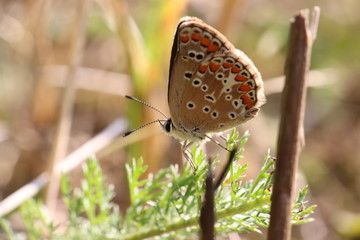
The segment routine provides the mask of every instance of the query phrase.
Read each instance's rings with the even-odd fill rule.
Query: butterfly
[[[241,51],[237,49],[218,31],[201,20],[195,17],[183,17],[179,22],[176,30],[171,53],[168,88],[168,101],[171,117],[166,119],[153,121],[160,123],[165,132],[183,142],[183,152],[192,143],[208,139],[212,140],[209,134],[222,132],[245,122],[255,117],[258,113],[261,105],[265,103],[265,98],[262,78],[260,73],[250,59]],[[152,106],[132,97],[126,96],[131,99],[136,100],[160,112]],[[124,135],[128,135],[137,128]]]

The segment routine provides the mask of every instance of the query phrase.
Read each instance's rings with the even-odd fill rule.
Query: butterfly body
[[[190,142],[204,140],[211,133],[221,132],[245,122],[255,117],[265,100],[261,75],[251,60],[241,51],[235,48],[222,34],[199,19],[192,17],[184,17],[179,21],[175,36],[171,55],[168,90],[168,100],[171,116],[162,126],[168,134],[182,140]]]

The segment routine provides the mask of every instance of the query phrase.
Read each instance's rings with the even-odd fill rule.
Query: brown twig
[[[200,212],[200,218],[201,240],[213,240],[214,238],[215,232],[214,234],[215,228],[214,229],[215,221],[215,206],[214,199],[215,191],[213,177],[212,165],[212,161],[213,160],[209,159],[209,167],[205,180],[205,190],[204,197],[202,205]]]
[[[226,163],[221,170],[219,175],[216,179],[215,177],[214,184],[215,190],[217,190],[224,180],[226,176],[229,171],[230,165],[233,163],[235,155],[238,150],[238,147],[235,147],[230,153],[229,157]]]
[[[309,10],[303,10],[295,16],[291,24],[288,52],[285,67],[285,73],[286,79],[282,99],[280,129],[277,146],[278,148],[272,201],[270,223],[268,234],[268,240],[286,240],[290,239],[291,233],[291,213],[295,182],[295,176],[300,152],[304,144],[304,138],[303,127],[307,80],[307,76],[309,69],[312,43],[316,32],[319,15],[319,8],[314,9],[313,21],[310,28],[308,22]]]
[[[216,219],[215,214],[215,192],[221,184],[225,178],[229,170],[230,166],[234,161],[235,156],[238,149],[236,146],[230,153],[229,157],[226,164],[221,171],[220,175],[214,180],[214,175],[212,169],[212,161],[213,160],[209,159],[209,167],[208,171],[206,175],[205,184],[205,191],[201,209],[200,212],[200,226],[201,240],[211,240],[215,239],[215,223]]]

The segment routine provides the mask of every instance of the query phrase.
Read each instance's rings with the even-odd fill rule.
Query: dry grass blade
[[[97,152],[101,150],[113,142],[114,138],[121,134],[127,127],[127,122],[123,119],[117,119],[99,134],[87,142],[79,148],[70,154],[65,158],[58,164],[56,166],[54,170],[58,175],[63,172],[66,173],[78,166],[86,160],[88,156]],[[45,172],[29,183],[19,189],[0,202],[0,218],[5,215],[11,212],[26,200],[36,195],[49,181],[49,174]]]
[[[67,149],[70,133],[72,118],[74,97],[75,95],[75,81],[74,77],[76,69],[79,65],[81,53],[85,39],[85,33],[87,18],[87,13],[89,6],[89,1],[83,0],[78,3],[78,10],[79,14],[76,19],[72,32],[72,45],[70,49],[69,68],[66,77],[66,87],[63,95],[59,121],[58,124],[54,143],[51,153],[50,161],[48,169],[51,178],[46,193],[46,203],[50,211],[54,210],[56,206],[56,201],[59,190],[59,176],[56,172],[55,168],[58,162],[65,156]]]

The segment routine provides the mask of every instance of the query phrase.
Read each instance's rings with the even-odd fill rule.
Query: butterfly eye
[[[173,127],[173,125],[171,119],[167,119],[169,120],[166,120],[165,124],[163,126],[164,130],[168,133],[170,133]]]

